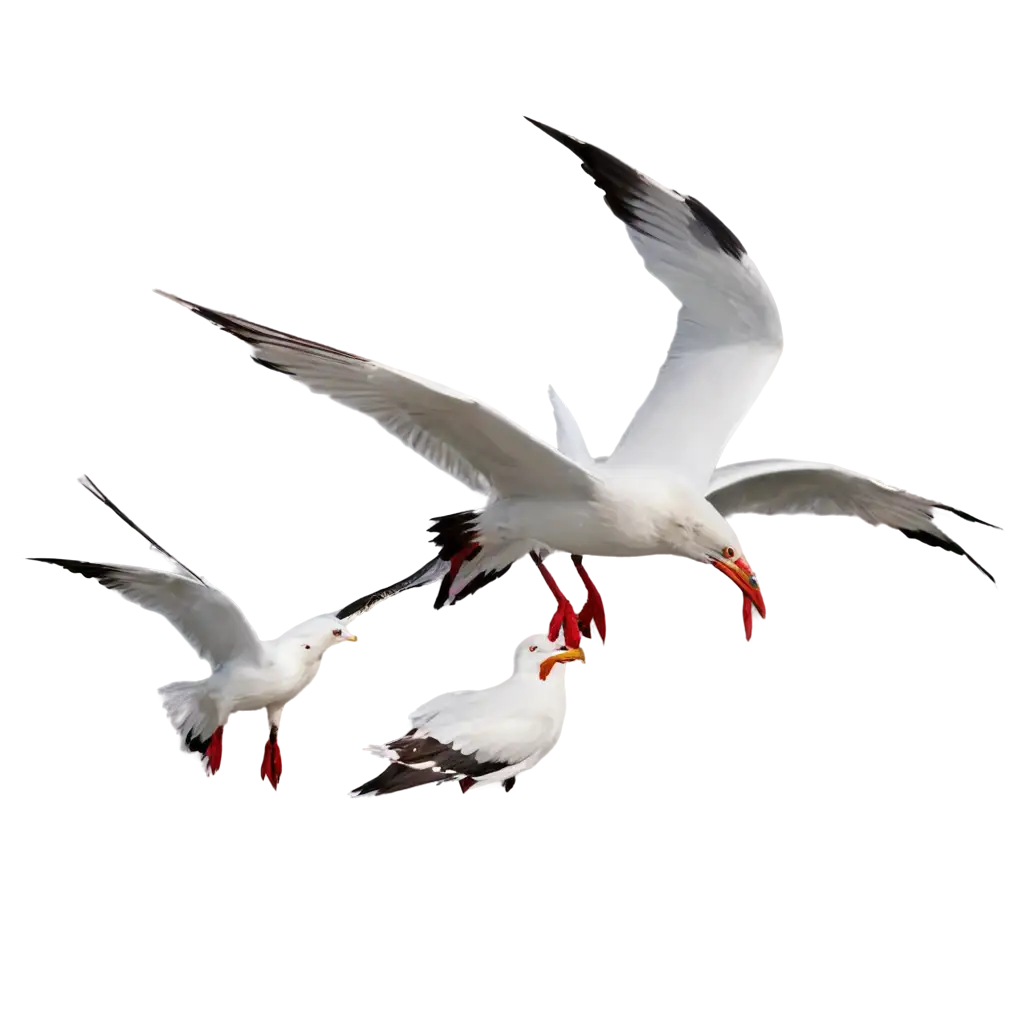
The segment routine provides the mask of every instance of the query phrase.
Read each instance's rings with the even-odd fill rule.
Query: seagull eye
[[[532,645],[528,648],[530,652],[536,652],[538,648],[537,645]]]
[[[310,650],[311,649],[310,645],[306,644],[304,646],[306,650]]]
[[[731,559],[735,557],[735,550],[731,547],[726,547],[723,549],[723,553],[726,558]]]
[[[336,637],[340,637],[342,634],[342,630],[340,629],[334,629],[332,634]]]

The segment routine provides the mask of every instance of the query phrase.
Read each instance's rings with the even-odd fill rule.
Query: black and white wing
[[[440,581],[449,571],[449,562],[436,556],[404,579],[357,599],[344,607],[337,614],[337,618],[347,622],[383,601],[407,590],[416,588]]]
[[[24,556],[27,568],[54,568],[58,575],[72,575],[84,583],[92,583],[100,592],[110,594],[142,615],[158,617],[168,629],[184,642],[186,650],[200,662],[215,670],[234,663],[258,664],[263,654],[263,647],[244,611],[221,590],[210,582],[167,570],[97,561],[61,552],[35,551]]]
[[[934,512],[940,509],[970,522],[992,525],[952,506],[924,498],[834,466],[789,460],[760,460],[720,467],[714,471],[706,498],[724,516],[746,513],[770,515],[779,514],[809,514],[823,516],[854,516],[872,525],[884,525],[898,530],[908,537],[964,556],[994,582],[994,577],[934,522]]]
[[[202,583],[206,582],[197,568],[171,552],[167,545],[147,526],[143,526],[137,515],[118,497],[113,494],[101,484],[95,473],[83,473],[78,479],[79,488],[87,500],[100,507],[107,514],[135,541],[151,550],[154,567],[165,568],[170,572],[178,572]]]
[[[549,445],[535,438],[497,412],[446,387],[353,354],[339,350],[195,304],[161,291],[164,295],[250,345],[257,363],[295,378],[310,389],[366,415],[434,465],[480,493],[495,492],[504,496],[591,497],[594,481],[589,473]]]
[[[676,332],[653,388],[607,461],[608,465],[638,465],[673,471],[704,490],[727,442],[767,382],[782,352],[782,330],[774,299],[736,235],[699,201],[666,188],[603,150],[528,118],[532,123],[575,153],[604,195],[608,207],[621,220],[649,272],[664,284],[681,303]]]
[[[540,755],[560,729],[561,723],[543,714],[533,713],[517,699],[515,690],[500,686],[478,691],[466,690],[442,694],[416,709],[410,716],[411,729],[403,736],[386,744],[368,749],[394,762],[384,772],[351,792],[353,796],[380,795],[431,783],[459,780],[465,789],[474,782],[502,773],[506,790],[512,787],[515,770]]]

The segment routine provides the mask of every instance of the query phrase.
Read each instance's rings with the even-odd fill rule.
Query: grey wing
[[[782,330],[775,303],[767,287],[737,236],[698,200],[666,188],[605,151],[538,122],[527,119],[583,159],[582,167],[604,192],[607,205],[623,224],[649,272],[666,286],[681,304],[676,332],[654,386],[623,435],[607,464],[643,465],[674,470],[700,489],[705,487],[728,440],[762,390],[782,353]]]
[[[262,645],[239,608],[220,591],[198,580],[171,573],[130,566],[95,563],[66,559],[38,558],[34,560],[53,564],[96,581],[143,608],[163,615],[205,660],[215,669],[231,661],[243,660],[258,664],[264,655]]]
[[[311,389],[366,415],[434,465],[480,493],[495,491],[505,496],[592,497],[595,479],[583,468],[547,444],[535,438],[496,411],[446,387],[380,363],[204,307],[161,291],[163,295],[251,345],[254,362],[293,377]]]
[[[777,514],[800,514],[854,516],[872,525],[884,525],[898,530],[908,537],[964,556],[994,582],[994,577],[934,522],[934,511],[939,510],[950,512],[965,520],[988,526],[993,525],[956,508],[884,484],[867,477],[831,465],[787,460],[760,460],[720,467],[714,471],[706,498],[724,516],[746,513],[770,515]]]

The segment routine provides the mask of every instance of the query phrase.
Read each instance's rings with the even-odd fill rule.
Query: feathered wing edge
[[[313,391],[369,417],[413,451],[475,491],[542,488],[543,493],[592,496],[596,482],[588,471],[547,443],[536,438],[496,410],[441,384],[352,353],[337,349],[205,307],[158,289],[158,293],[248,344],[257,363],[296,379]]]
[[[934,510],[949,512],[966,521],[996,529],[1000,527],[948,504],[937,502],[840,467],[796,460],[770,459],[722,466],[715,470],[707,496],[708,501],[723,515],[748,514],[796,514],[839,515],[858,518],[872,525],[884,525],[897,530],[910,539],[963,556],[995,584],[995,577],[934,521]]]
[[[171,552],[170,548],[150,529],[142,525],[139,519],[122,500],[103,489],[95,473],[82,473],[77,479],[80,490],[87,500],[100,507],[135,541],[141,545],[153,548],[188,575],[202,584],[208,585],[199,569]]]

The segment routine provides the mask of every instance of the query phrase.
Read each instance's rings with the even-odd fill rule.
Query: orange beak
[[[576,660],[585,662],[585,656],[583,650],[579,648],[571,648],[557,653],[543,660],[540,665],[539,679],[545,680],[556,663],[563,662],[568,662]]]
[[[751,639],[752,631],[752,617],[750,613],[750,605],[756,608],[761,617],[765,619],[766,611],[764,601],[755,576],[749,565],[744,558],[740,557],[733,560],[725,559],[711,559],[711,564],[734,582],[744,594],[744,622],[747,641]]]

